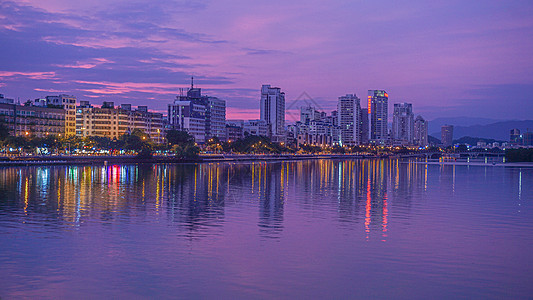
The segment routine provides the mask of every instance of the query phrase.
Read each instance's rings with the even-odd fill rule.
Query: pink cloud
[[[260,113],[259,108],[257,109],[245,109],[233,107],[227,107],[226,110],[226,119],[259,119],[260,117]]]
[[[27,77],[30,79],[54,79],[56,75],[55,72],[18,72],[0,71],[0,77],[4,79],[5,81],[4,77],[23,76]]]

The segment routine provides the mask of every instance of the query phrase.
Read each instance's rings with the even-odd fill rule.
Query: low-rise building
[[[119,107],[115,107],[113,102],[104,102],[101,107],[94,107],[87,101],[81,101],[76,111],[76,135],[80,137],[100,136],[115,139],[127,133],[132,133],[135,129],[139,129],[150,137],[155,143],[162,143],[164,140],[164,127],[163,116],[161,113],[149,112],[146,106],[139,106],[136,110],[132,110],[130,104],[124,104]]]
[[[0,119],[5,123],[9,130],[10,135],[15,136],[29,136],[44,137],[48,135],[53,135],[60,136],[65,134],[65,110],[60,108],[54,108],[34,106],[29,103],[26,105],[21,105],[4,103],[0,103]]]

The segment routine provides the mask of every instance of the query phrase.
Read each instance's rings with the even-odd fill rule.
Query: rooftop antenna
[[[191,89],[195,88],[194,87],[194,83],[193,80],[194,82],[194,78],[192,75],[191,78]]]

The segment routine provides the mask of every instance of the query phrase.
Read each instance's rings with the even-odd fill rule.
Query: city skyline
[[[89,4],[75,3],[59,0],[43,2],[29,0],[17,3],[6,1],[0,2],[2,22],[0,36],[4,42],[0,54],[0,92],[11,98],[32,99],[47,94],[74,94],[80,100],[110,101],[143,105],[148,103],[158,111],[163,111],[180,88],[186,87],[191,73],[208,96],[214,95],[228,102],[228,118],[250,119],[259,113],[257,86],[267,83],[282,87],[286,93],[288,103],[305,91],[327,110],[334,110],[337,97],[349,93],[364,95],[367,89],[386,89],[391,95],[390,103],[410,102],[429,120],[439,117],[466,115],[476,117],[527,119],[533,105],[529,98],[533,91],[531,54],[533,45],[529,38],[533,32],[533,22],[529,18],[533,5],[525,1],[502,3],[496,1],[423,3],[415,1],[399,4],[371,3],[338,1],[327,3],[270,3],[276,10],[276,14],[264,14],[265,4],[222,2],[212,3],[199,1],[150,3],[118,1],[112,2],[94,1]]]

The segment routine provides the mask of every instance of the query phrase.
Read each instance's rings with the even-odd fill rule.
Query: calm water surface
[[[399,160],[319,160],[275,163],[235,164],[87,166],[0,168],[0,295],[1,299],[24,298],[253,298],[453,298],[478,299],[497,298],[516,299],[533,297],[533,168],[477,166],[429,165]]]

